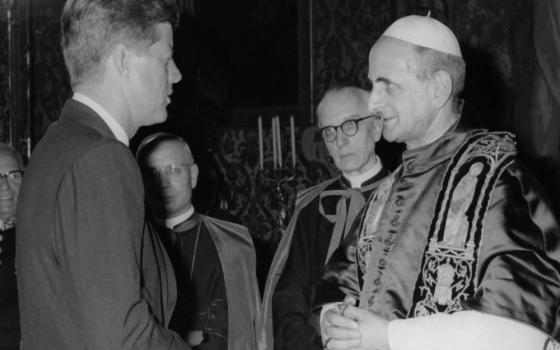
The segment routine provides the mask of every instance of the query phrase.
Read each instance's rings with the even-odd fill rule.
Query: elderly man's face
[[[345,135],[341,128],[337,128],[336,137],[333,141],[324,140],[328,151],[338,169],[343,173],[350,175],[358,175],[366,172],[376,163],[375,143],[380,139],[381,133],[379,122],[376,118],[367,118],[357,123],[358,129],[356,134],[352,136]],[[317,111],[318,117],[318,127],[321,128],[328,126],[339,126],[346,121],[361,118],[368,116],[367,103],[359,99],[355,96],[342,92],[334,92],[324,98]]]
[[[0,150],[0,172],[1,176],[0,181],[0,219],[7,219],[14,216],[16,211],[17,202],[21,181],[21,169],[15,156],[11,152],[4,150]]]
[[[383,37],[371,48],[369,59],[369,71],[368,76],[373,85],[369,100],[369,106],[370,112],[380,114],[383,119],[383,137],[389,142],[404,142],[409,149],[419,147],[428,143],[425,139],[426,132],[433,122],[437,113],[432,107],[429,95],[429,80],[420,80],[417,75],[417,67],[416,54],[412,47],[401,41],[394,39]]]
[[[173,51],[173,35],[170,23],[161,23],[156,26],[156,30],[160,39],[150,46],[146,52],[139,53],[132,62],[131,68],[129,85],[126,90],[132,115],[138,125],[149,125],[165,121],[167,117],[167,106],[170,102],[170,96],[173,90],[173,84],[177,83],[181,79],[181,75],[172,57]]]
[[[177,216],[183,213],[191,207],[192,191],[196,184],[198,172],[197,166],[193,163],[193,159],[187,152],[184,144],[176,140],[168,140],[160,143],[146,159],[146,168],[145,175],[148,204],[155,214],[169,218]]]

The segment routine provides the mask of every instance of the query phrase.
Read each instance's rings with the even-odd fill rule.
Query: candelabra
[[[295,183],[296,175],[295,168],[289,167],[277,167],[272,169],[266,168],[261,169],[258,174],[261,183],[266,187],[270,188],[273,195],[270,205],[272,209],[277,209],[275,216],[277,224],[280,229],[284,229],[287,223],[287,219],[293,210],[293,206],[295,201],[296,188]]]
[[[291,157],[290,162],[292,166],[287,166],[287,162],[283,162],[282,153],[282,129],[280,125],[280,118],[277,116],[271,118],[271,132],[272,168],[264,168],[264,137],[262,121],[262,117],[259,116],[257,120],[258,124],[259,164],[259,176],[264,186],[272,188],[272,191],[277,200],[273,204],[272,209],[277,202],[278,206],[278,211],[276,218],[279,228],[284,230],[286,223],[286,219],[293,208],[293,204],[295,196],[296,161],[294,116],[290,116],[289,122]]]

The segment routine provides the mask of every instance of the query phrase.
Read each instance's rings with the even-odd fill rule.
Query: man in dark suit
[[[174,307],[176,296],[175,278],[168,258],[160,241],[145,220],[144,191],[140,172],[127,144],[140,126],[165,121],[173,84],[180,80],[181,76],[172,58],[173,44],[172,26],[177,22],[175,3],[170,0],[67,0],[62,15],[62,47],[74,94],[65,104],[59,120],[51,126],[33,152],[21,190],[17,213],[18,231],[16,246],[23,349],[189,349],[180,337],[166,328]]]

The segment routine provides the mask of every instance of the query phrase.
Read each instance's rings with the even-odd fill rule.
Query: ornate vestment
[[[558,339],[560,331],[556,316],[560,300],[560,232],[558,223],[541,189],[517,160],[513,135],[507,133],[452,130],[430,145],[404,152],[402,165],[380,187],[368,203],[359,228],[334,255],[317,290],[316,305],[342,300],[346,293],[360,299],[360,306],[388,319],[422,316],[440,312],[451,313],[466,308],[515,319],[539,328]]]

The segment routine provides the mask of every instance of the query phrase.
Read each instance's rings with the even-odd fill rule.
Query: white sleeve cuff
[[[323,342],[326,340],[323,336],[323,327],[322,327],[324,315],[327,311],[333,309],[337,308],[340,303],[341,305],[341,302],[337,302],[333,303],[329,303],[322,306],[320,314],[319,322],[319,326],[321,331],[321,335]]]
[[[536,328],[515,320],[475,311],[462,311],[451,315],[445,314],[438,314],[422,317],[391,321],[388,325],[388,339],[391,350],[446,350],[450,349],[459,350],[508,350],[512,349],[521,350],[527,350],[542,349],[548,337],[545,333]]]

